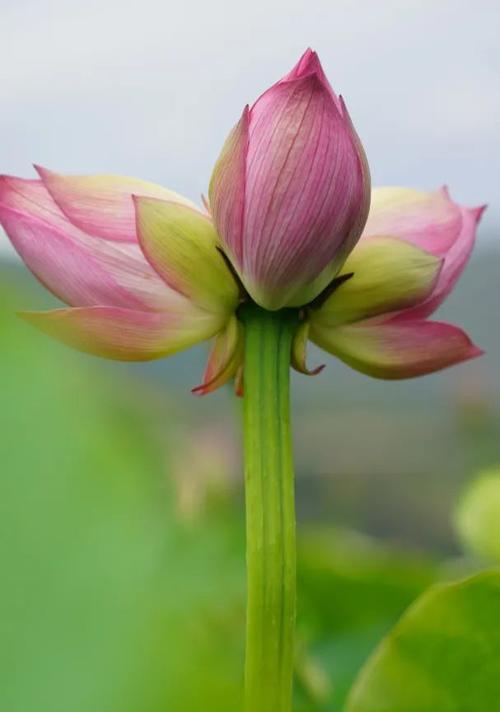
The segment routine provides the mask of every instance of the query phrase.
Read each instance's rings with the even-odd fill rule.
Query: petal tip
[[[314,376],[318,375],[326,368],[326,364],[322,364],[312,369],[308,369],[307,371],[302,371],[303,374],[309,376]]]
[[[488,207],[488,204],[483,204],[470,209],[473,215],[477,225],[478,224],[479,224],[481,220],[484,213]]]
[[[452,201],[450,190],[448,184],[444,184],[438,189],[437,193],[447,200]]]
[[[39,164],[33,163],[33,167],[36,172],[42,181],[44,181],[54,175],[54,172],[44,167]]]
[[[318,69],[318,65],[321,66],[317,53],[310,47],[308,47],[303,54],[299,60],[298,64],[296,66],[296,76],[299,77],[305,74]]]
[[[472,359],[480,357],[486,354],[485,350],[477,346],[471,342],[470,350],[470,354],[469,358]]]

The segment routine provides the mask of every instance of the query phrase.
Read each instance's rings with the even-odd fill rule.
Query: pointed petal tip
[[[201,397],[208,394],[210,392],[207,388],[207,384],[201,384],[197,386],[192,388],[190,392],[194,395]]]
[[[447,184],[443,184],[437,191],[438,194],[450,201],[452,200],[449,186]]]
[[[484,213],[488,207],[488,204],[482,204],[482,205],[471,208],[470,209],[475,219],[477,225],[480,222]]]
[[[485,203],[471,208],[463,208],[467,210],[475,217],[476,223],[479,223],[484,213],[488,206],[489,205]],[[455,202],[452,197],[450,189],[448,185],[444,183],[437,191],[437,193],[447,200],[455,204]]]
[[[470,350],[470,354],[469,358],[472,359],[480,357],[486,354],[485,350],[477,346],[473,343],[471,342]]]
[[[49,180],[53,177],[57,175],[54,171],[44,167],[39,164],[33,163],[33,167],[38,176],[42,181],[44,183]]]
[[[299,60],[298,64],[296,66],[296,77],[301,76],[306,73],[317,69],[318,65],[320,65],[319,59],[317,53],[310,47],[308,47],[303,54]]]
[[[305,365],[300,369],[294,366],[294,370],[303,375],[310,376],[314,376],[318,375],[326,368],[326,364],[322,364],[312,369],[307,368]]]
[[[207,215],[211,216],[211,210],[209,201],[208,197],[204,194],[202,192],[201,197],[202,204],[205,210]]]
[[[278,84],[285,82],[308,79],[317,81],[336,99],[335,95],[326,76],[317,53],[309,47],[306,50],[292,69]]]

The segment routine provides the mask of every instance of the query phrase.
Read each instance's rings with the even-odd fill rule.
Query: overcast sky
[[[301,0],[257,0],[241,3],[236,0],[84,0],[0,0],[0,171],[30,177],[32,161],[61,172],[86,173],[107,171],[149,178],[196,199],[206,189],[211,169],[225,136],[245,105],[290,68],[308,45],[317,50],[334,88],[343,95],[368,153],[374,184],[398,184],[432,189],[446,181],[455,197],[466,204],[491,203],[481,234],[494,236],[500,221],[500,3],[496,0]]]

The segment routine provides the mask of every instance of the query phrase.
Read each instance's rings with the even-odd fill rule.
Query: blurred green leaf
[[[172,446],[167,413],[153,428],[148,395],[130,367],[126,381],[108,365],[77,354],[39,334],[13,314],[30,299],[2,283],[0,287],[0,559],[2,563],[0,665],[0,708],[13,712],[193,712],[202,708],[232,712],[237,709],[242,675],[242,641],[244,626],[243,583],[244,560],[240,555],[241,538],[220,518],[197,529],[185,526],[178,518],[168,467]]]
[[[371,657],[354,686],[345,712],[481,712],[498,709],[500,694],[500,630],[497,623],[500,618],[500,570],[490,570],[457,583],[437,585],[421,596],[408,611]]]
[[[455,518],[457,530],[466,548],[475,554],[493,560],[500,560],[500,468],[493,468],[482,472],[465,490],[457,507]]]
[[[386,544],[380,544],[368,537],[342,529],[315,526],[302,529],[299,541],[299,634],[307,643],[308,650],[329,680],[329,690],[322,702],[308,705],[301,702],[304,692],[298,698],[303,706],[299,709],[332,712],[340,711],[356,675],[371,652],[412,601],[437,578],[437,568],[434,562],[420,554],[399,550]]]

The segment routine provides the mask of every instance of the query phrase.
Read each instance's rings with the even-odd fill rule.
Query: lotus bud
[[[240,120],[228,138],[213,172],[209,194],[212,214],[223,248],[249,294],[261,306],[273,310],[289,306],[304,306],[325,289],[335,276],[360,236],[367,218],[370,199],[370,180],[365,155],[342,99],[335,95],[324,73],[316,53],[308,49],[293,70],[264,93],[251,108],[246,107]]]

